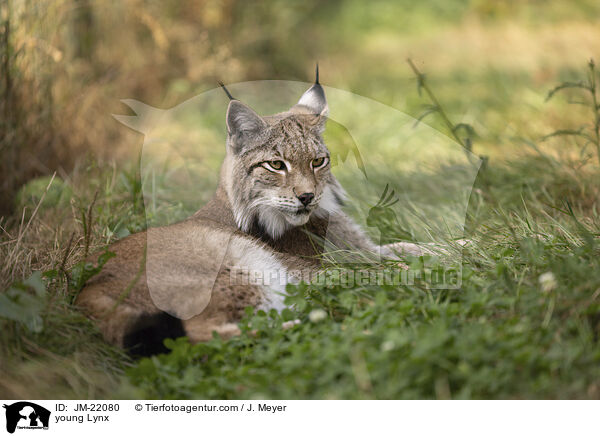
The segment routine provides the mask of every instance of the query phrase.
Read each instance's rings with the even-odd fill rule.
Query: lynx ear
[[[249,107],[237,100],[232,100],[229,104],[226,118],[228,131],[230,135],[246,135],[256,133],[265,128],[266,124],[264,120]]]
[[[297,104],[292,107],[290,111],[294,113],[308,115],[312,118],[311,123],[316,131],[320,134],[324,131],[329,111],[327,102],[324,90],[319,82],[319,74],[318,63],[316,69],[316,77],[315,84],[303,94]]]
[[[316,69],[316,77],[315,84],[304,93],[296,105],[291,109],[296,112],[302,112],[316,116],[327,117],[328,115],[328,107],[324,90],[319,82],[319,74],[318,63]]]
[[[265,121],[249,107],[235,99],[230,101],[227,112],[226,119],[228,133],[232,139],[234,144],[237,148],[242,145],[240,142],[244,142],[260,134],[267,126]]]

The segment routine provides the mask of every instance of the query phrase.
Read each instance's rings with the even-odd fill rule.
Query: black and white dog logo
[[[21,401],[8,405],[2,405],[6,410],[6,428],[9,433],[14,433],[16,429],[48,429],[51,412],[43,407],[31,402]]]

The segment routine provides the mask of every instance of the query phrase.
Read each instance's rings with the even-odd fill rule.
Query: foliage
[[[18,210],[22,210],[27,207],[29,214],[40,201],[48,185],[50,186],[44,200],[42,208],[51,208],[64,207],[68,205],[73,193],[70,187],[62,180],[56,176],[50,185],[51,178],[50,176],[43,176],[34,179],[22,186],[19,190],[16,196],[16,205]]]
[[[588,98],[583,101],[570,101],[571,104],[583,105],[589,109],[590,122],[581,126],[576,129],[563,129],[557,130],[545,136],[542,140],[558,136],[572,136],[581,141],[581,154],[584,158],[588,145],[594,146],[597,156],[600,165],[600,103],[597,86],[598,74],[596,71],[593,59],[588,62],[588,72],[585,81],[573,82],[564,82],[553,88],[548,94],[546,100],[550,100],[554,95],[560,91],[571,89],[576,89],[581,91]]]
[[[4,293],[0,295],[0,317],[13,320],[22,323],[32,332],[40,332],[43,327],[41,315],[41,311],[45,307],[46,299],[46,287],[42,280],[41,272],[36,272],[22,282],[16,282]]]
[[[473,151],[472,143],[473,139],[476,135],[474,128],[468,123],[462,123],[454,124],[449,118],[446,112],[431,88],[428,83],[425,75],[418,70],[413,61],[409,58],[407,61],[415,75],[417,80],[417,90],[420,96],[422,90],[424,91],[431,102],[431,104],[425,106],[424,110],[416,119],[415,125],[419,123],[428,116],[432,114],[438,114],[447,130],[454,140],[462,146],[465,150],[469,159],[473,159],[471,154]],[[484,162],[483,166],[487,165],[487,157],[481,156],[482,161]],[[466,136],[461,138],[460,134],[462,131]]]
[[[600,306],[597,300],[600,281],[599,267],[598,246],[584,228],[561,235],[546,235],[547,228],[529,229],[520,226],[515,237],[503,237],[498,233],[486,235],[493,240],[482,241],[466,252],[461,290],[432,291],[415,286],[369,286],[355,287],[306,285],[290,286],[288,301],[296,307],[281,314],[250,311],[241,324],[243,335],[225,342],[217,338],[206,344],[190,345],[185,338],[167,342],[170,353],[143,360],[129,371],[130,378],[150,398],[520,398],[564,398],[598,395],[600,369]],[[283,321],[299,318],[302,322],[288,331],[281,328]],[[324,319],[311,321],[311,314],[321,310],[328,315]],[[551,271],[552,283],[540,283],[539,276]],[[485,248],[485,254],[476,253]]]
[[[107,261],[116,255],[112,252],[106,251],[98,257],[97,265],[95,266],[93,263],[84,261],[78,263],[72,268],[71,275],[71,285],[74,290],[77,291],[81,290],[87,281],[92,277],[100,272]]]

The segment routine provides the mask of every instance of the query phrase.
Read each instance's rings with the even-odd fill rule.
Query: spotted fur
[[[185,333],[193,341],[209,340],[214,332],[226,337],[240,333],[236,325],[246,306],[281,310],[284,306],[285,283],[292,280],[290,271],[317,271],[321,266],[321,256],[325,241],[341,248],[376,251],[375,247],[360,228],[340,210],[345,193],[330,170],[329,153],[321,135],[328,115],[328,109],[323,88],[316,82],[289,111],[269,116],[260,116],[247,106],[232,97],[226,116],[227,131],[226,156],[221,169],[219,186],[212,200],[186,221],[167,226],[155,228],[125,238],[108,247],[116,254],[86,286],[77,298],[77,302],[98,324],[105,338],[113,343],[143,354],[161,350],[163,337]],[[263,281],[243,281],[244,272],[262,272]],[[273,281],[265,283],[267,275]]]

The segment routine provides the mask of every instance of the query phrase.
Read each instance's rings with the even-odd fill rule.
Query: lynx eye
[[[274,171],[280,171],[286,169],[286,166],[284,162],[280,160],[275,160],[273,161],[267,161],[263,163],[263,165],[266,169]]]
[[[314,169],[321,167],[325,165],[327,161],[327,158],[325,157],[321,157],[312,160],[311,164]]]

